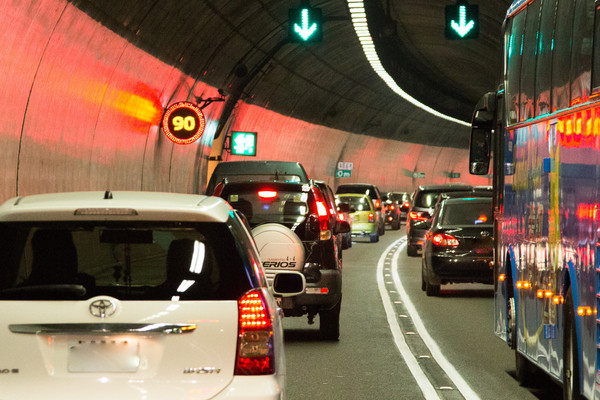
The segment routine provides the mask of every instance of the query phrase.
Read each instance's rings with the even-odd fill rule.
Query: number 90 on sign
[[[162,124],[164,133],[169,139],[178,144],[190,144],[200,138],[204,131],[205,127],[205,119],[203,114],[199,107],[192,103],[188,102],[179,102],[168,107],[163,117]]]

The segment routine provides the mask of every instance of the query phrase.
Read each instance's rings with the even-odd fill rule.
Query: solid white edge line
[[[456,386],[457,388],[466,399],[471,399],[475,400],[480,398],[467,383],[449,361],[445,357],[437,344],[432,338],[425,327],[420,317],[403,286],[398,273],[398,261],[400,252],[406,245],[406,240],[394,255],[392,262],[392,276],[394,283],[407,311],[412,319],[414,325],[417,331],[430,351],[435,360],[446,373]],[[406,238],[404,237],[393,243],[394,244]]]
[[[388,246],[380,258],[377,265],[377,282],[390,329],[394,338],[395,343],[411,373],[416,381],[426,399],[440,399],[435,389],[421,368],[417,360],[405,341],[404,336],[401,330],[396,317],[396,313],[388,294],[383,275],[383,270],[386,257],[390,250],[399,242],[397,241]]]

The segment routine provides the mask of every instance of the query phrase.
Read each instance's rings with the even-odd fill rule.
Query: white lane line
[[[387,317],[388,322],[396,345],[408,367],[411,373],[415,379],[426,399],[436,400],[440,399],[435,389],[423,371],[414,355],[411,351],[406,342],[396,318],[395,311],[392,302],[389,297],[384,281],[383,270],[386,256],[389,252],[398,242],[397,241],[388,246],[378,261],[377,270],[377,281],[379,290]]]
[[[420,317],[403,286],[398,273],[398,263],[399,255],[406,245],[406,241],[403,242],[395,253],[392,262],[392,278],[406,309],[411,317],[414,325],[416,329],[436,361],[454,383],[463,396],[467,399],[471,399],[475,400],[480,398],[466,382],[450,362],[445,357],[437,344],[432,338],[425,327]],[[394,245],[406,237],[404,237],[393,243]]]

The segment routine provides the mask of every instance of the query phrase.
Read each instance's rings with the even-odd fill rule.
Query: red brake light
[[[368,221],[369,223],[373,223],[374,221],[374,215],[373,213],[369,213],[368,217]]]
[[[325,217],[328,215],[327,210],[323,202],[321,201],[316,201],[317,210],[319,217]]]
[[[263,375],[274,373],[273,358],[273,347],[272,338],[273,330],[272,323],[267,306],[260,289],[249,292],[238,301],[239,316],[238,323],[238,346],[235,371],[235,375]]]
[[[338,213],[338,220],[340,221],[344,221],[345,219],[345,217],[343,213]]]
[[[375,200],[374,204],[376,208],[378,208],[382,205],[381,204],[379,199],[375,199]]]
[[[459,244],[458,240],[453,236],[451,235],[438,233],[433,236],[432,241],[434,245],[442,247],[457,247]]]
[[[395,208],[395,207],[392,203],[390,206],[389,204],[389,209],[392,210],[396,209]]]
[[[277,196],[277,192],[272,190],[262,190],[258,192],[258,196],[263,199],[273,199]]]
[[[426,218],[422,216],[422,212],[411,211],[408,215],[410,219],[414,220],[423,221],[427,221],[427,218]]]
[[[404,207],[409,208],[410,207],[410,203],[408,202],[407,202],[403,204]]]

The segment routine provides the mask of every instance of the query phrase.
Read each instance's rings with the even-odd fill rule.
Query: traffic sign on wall
[[[179,144],[189,144],[194,142],[201,137],[205,129],[205,118],[201,109],[196,105],[190,102],[178,102],[169,106],[164,113],[162,121],[162,127],[165,134],[172,142]]]
[[[231,137],[231,154],[234,155],[252,156],[256,156],[256,152],[257,132],[239,132],[233,131]]]

